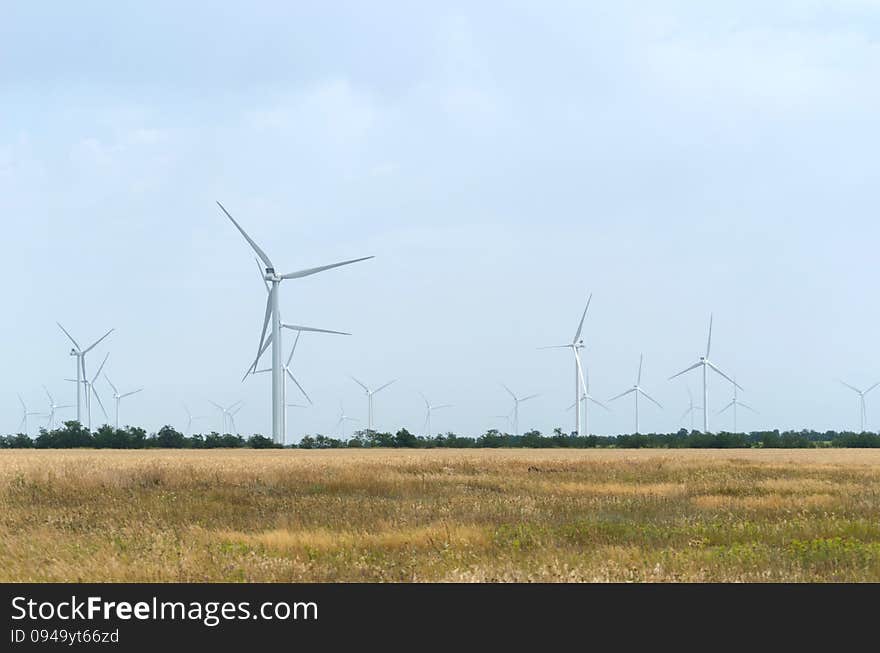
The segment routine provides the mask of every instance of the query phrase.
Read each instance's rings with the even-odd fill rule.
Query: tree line
[[[830,431],[767,431],[707,434],[683,429],[675,433],[657,434],[634,434],[611,436],[579,436],[564,433],[558,428],[549,436],[534,430],[518,436],[492,429],[477,437],[447,433],[431,437],[417,436],[403,428],[396,432],[358,431],[349,439],[344,440],[318,434],[304,436],[298,444],[286,447],[305,449],[371,448],[626,448],[817,448],[823,447],[866,448],[880,447],[880,434]],[[134,449],[161,448],[186,449],[241,448],[265,449],[282,447],[259,433],[246,438],[240,435],[212,433],[187,436],[170,426],[165,426],[151,434],[138,427],[114,428],[106,424],[93,432],[76,421],[67,421],[62,427],[51,430],[42,429],[35,438],[20,434],[0,437],[0,448],[26,448],[49,449],[85,448]]]

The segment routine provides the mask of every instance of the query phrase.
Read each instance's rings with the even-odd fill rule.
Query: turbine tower
[[[70,355],[76,357],[76,393],[77,421],[82,424],[82,388],[87,377],[85,363],[86,354],[93,349],[102,341],[112,333],[115,329],[110,329],[107,333],[87,348],[82,349],[77,342],[61,324],[57,322],[56,323],[74,345],[70,352]]]
[[[684,370],[670,377],[671,380],[688,372],[698,368],[702,368],[703,394],[703,432],[709,434],[709,411],[708,388],[708,369],[711,369],[734,385],[734,386],[740,390],[744,389],[719,368],[709,360],[711,346],[713,318],[710,314],[710,319],[709,332],[705,357],[701,356],[697,362]]]
[[[394,379],[375,389],[371,389],[353,376],[350,378],[363,388],[367,397],[368,409],[368,431],[373,431],[373,398],[375,394],[394,383],[397,379]]]
[[[878,386],[880,382],[876,383],[863,391],[841,380],[839,382],[846,387],[854,391],[859,397],[860,421],[860,433],[865,433],[866,411],[866,407],[865,396]]]
[[[217,204],[239,231],[265,266],[265,281],[271,285],[268,295],[263,325],[253,369],[255,369],[262,352],[268,326],[271,318],[272,373],[272,440],[277,443],[281,442],[283,435],[285,408],[283,398],[282,338],[281,333],[282,326],[279,305],[280,285],[283,280],[302,278],[327,270],[372,258],[364,257],[318,267],[305,269],[285,274],[276,273],[275,266],[263,250],[258,246],[224,207],[218,201]]]
[[[691,420],[691,429],[692,433],[695,429],[694,418],[696,412],[702,410],[702,408],[694,404],[692,392],[688,386],[685,387],[687,391],[689,399],[689,406],[680,418],[680,422],[684,420],[686,417],[690,416]]]
[[[73,405],[57,405],[53,397],[44,384],[43,388],[49,400],[49,413],[45,415],[48,416],[47,427],[50,431],[54,429],[56,411],[73,407]]]
[[[28,416],[41,416],[41,414],[37,412],[28,410],[26,405],[23,399],[19,393],[18,398],[22,407],[22,419],[19,426],[19,430],[23,430],[24,435],[29,436],[28,421]]]
[[[90,431],[92,429],[91,410],[91,399],[93,395],[98,402],[106,421],[110,419],[94,386],[94,383],[100,375],[109,357],[109,353],[107,353],[98,370],[92,379],[84,378],[83,380],[71,379],[67,379],[67,381],[74,382],[78,385],[82,384],[85,388],[86,400],[87,427]]]
[[[583,383],[582,365],[579,350],[583,349],[584,345],[581,335],[585,318],[591,302],[592,294],[590,294],[577,329],[571,343],[562,345],[541,347],[538,349],[571,349],[574,355],[575,367],[575,405],[580,407],[581,401],[581,391]],[[575,432],[579,437],[581,434],[581,411],[580,408],[576,410],[575,421]]]
[[[450,404],[432,405],[424,394],[420,393],[424,401],[426,409],[426,416],[424,425],[426,437],[430,438],[432,434],[431,427],[431,419],[433,411],[452,407],[452,405]]]
[[[502,383],[502,387],[509,393],[514,402],[512,425],[513,423],[514,436],[519,436],[519,404],[539,396],[539,394],[535,394],[523,397],[517,397],[507,386]]]
[[[640,385],[641,381],[643,366],[643,353],[640,357],[639,369],[636,383],[633,387],[612,398],[610,401],[616,400],[630,394],[634,394],[635,402],[635,433],[639,434],[639,396],[641,395],[662,409],[662,406],[654,399],[644,391]]]
[[[122,399],[141,392],[144,388],[140,388],[136,390],[122,394],[120,394],[117,388],[105,374],[104,378],[114,391],[113,397],[115,401],[115,429],[119,430],[119,407]]]
[[[737,408],[742,407],[756,414],[759,412],[748,405],[738,400],[737,387],[738,386],[734,385],[734,395],[732,401],[716,413],[720,415],[732,407],[733,409],[733,424],[734,428],[733,433],[737,434]]]

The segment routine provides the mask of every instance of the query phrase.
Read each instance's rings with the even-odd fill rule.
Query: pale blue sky
[[[376,398],[377,427],[422,430],[423,407],[417,391],[455,408],[435,414],[434,429],[479,434],[511,406],[499,382],[541,397],[521,407],[522,428],[571,427],[572,363],[567,353],[535,350],[571,338],[588,292],[596,293],[586,329],[593,393],[605,400],[633,383],[640,351],[646,354],[644,385],[666,408],[642,410],[642,430],[673,431],[688,401],[684,381],[666,381],[703,350],[709,313],[715,312],[714,359],[747,389],[742,397],[762,414],[740,414],[740,428],[846,428],[857,424],[856,399],[835,377],[865,387],[880,379],[875,286],[880,95],[880,1],[837,2],[745,2],[471,3],[322,3],[309,8],[263,2],[216,7],[214,3],[7,3],[0,21],[0,207],[4,228],[0,261],[7,316],[0,323],[2,432],[14,431],[20,419],[16,392],[42,410],[42,383],[69,401],[74,367],[58,319],[80,340],[95,339],[112,326],[118,330],[88,361],[92,371],[109,350],[108,372],[117,386],[147,388],[123,406],[123,421],[149,427],[186,423],[180,401],[218,422],[208,400],[246,402],[237,420],[241,431],[269,432],[269,378],[239,381],[255,350],[265,297],[249,248],[213,203],[220,199],[286,271],[374,253],[376,260],[283,285],[282,312],[288,321],[354,332],[350,338],[304,336],[294,368],[317,405],[291,414],[292,432],[333,433],[341,399],[348,413],[365,419],[365,401],[348,374],[376,384],[401,379]],[[632,430],[632,405],[620,402],[612,415],[593,410],[592,427],[603,434]],[[712,411],[730,401],[729,386],[712,379]],[[868,403],[869,428],[880,429],[880,391]],[[110,409],[106,382],[98,386]]]

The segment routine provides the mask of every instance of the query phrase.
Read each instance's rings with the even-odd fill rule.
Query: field
[[[583,450],[91,451],[0,450],[0,581],[799,581],[880,581],[880,450]]]

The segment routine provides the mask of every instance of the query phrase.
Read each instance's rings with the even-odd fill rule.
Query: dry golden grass
[[[880,581],[880,450],[591,450],[93,451],[40,451],[0,450],[0,581],[875,581]]]

